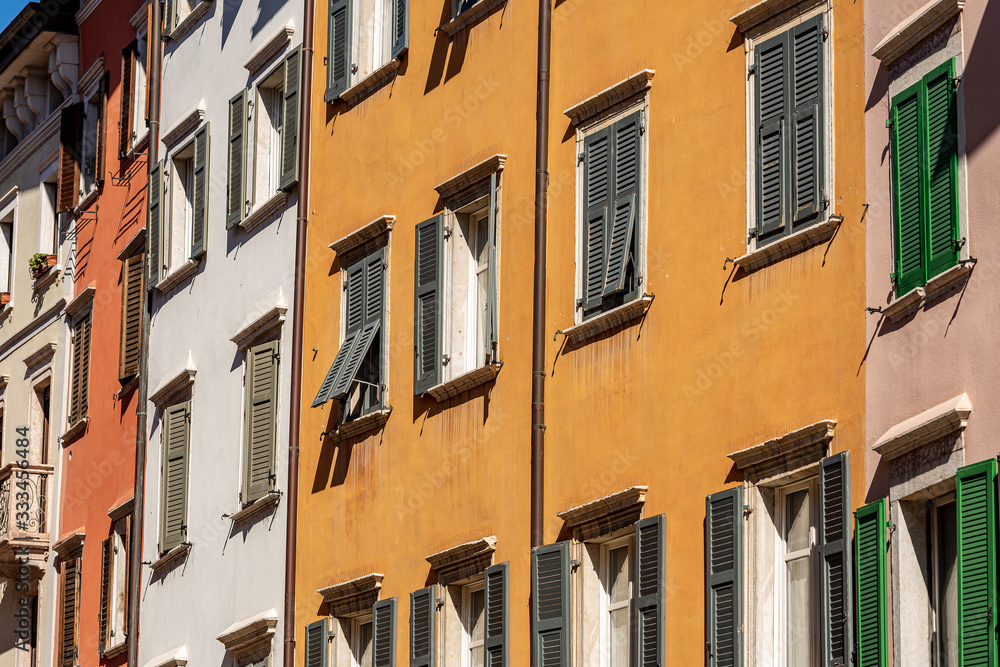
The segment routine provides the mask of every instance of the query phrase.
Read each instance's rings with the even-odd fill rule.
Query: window
[[[165,36],[169,36],[195,9],[204,2],[208,2],[212,0],[166,0],[164,11],[164,26],[163,31]]]
[[[959,257],[958,158],[957,101],[953,59],[927,73],[921,80],[893,98],[891,119],[896,261],[896,294],[901,296],[956,264]]]
[[[187,541],[187,519],[188,473],[189,464],[191,403],[188,401],[168,407],[164,412],[162,438],[162,447],[160,529],[159,550],[162,555]]]
[[[457,16],[462,13],[463,13],[483,0],[453,0],[453,16]]]
[[[103,180],[103,168],[104,130],[107,87],[107,73],[100,78],[100,85],[83,101],[83,131],[81,145],[81,174],[80,195],[86,198]]]
[[[601,598],[601,637],[602,647],[601,654],[607,658],[605,664],[609,667],[629,667],[629,645],[631,621],[632,577],[632,546],[630,538],[602,545],[601,554],[601,575],[603,587]]]
[[[778,535],[781,570],[775,580],[779,591],[775,596],[778,622],[776,626],[780,635],[775,640],[775,646],[784,647],[785,654],[777,664],[791,666],[815,664],[818,659],[818,619],[814,611],[817,601],[816,525],[817,517],[817,481],[813,480],[781,489],[777,495],[781,529]]]
[[[359,667],[373,667],[373,620],[371,614],[354,620],[351,627],[351,647],[353,659],[353,664]]]
[[[394,665],[396,652],[395,638],[396,632],[396,597],[376,602],[366,610],[332,619],[322,619],[305,627],[305,667],[375,667],[379,665]],[[328,630],[331,626],[336,629],[332,632]]]
[[[242,497],[243,504],[247,505],[265,496],[275,487],[274,452],[276,433],[276,413],[278,374],[278,341],[271,341],[249,349],[246,356],[244,400],[244,451]]]
[[[0,292],[10,294],[13,290],[14,228],[17,201],[16,195],[0,206]]]
[[[330,0],[329,6],[326,102],[335,101],[341,93],[370,76],[392,60],[401,57],[407,46],[409,0]]]
[[[50,176],[41,182],[39,192],[39,229],[38,252],[50,255],[57,255],[58,243],[57,192],[58,185],[54,171]]]
[[[462,604],[463,620],[463,632],[462,667],[478,667],[485,664],[484,657],[485,582],[481,581],[463,587],[463,600]]]
[[[146,55],[146,34],[142,33],[122,51],[122,80],[120,92],[119,141],[119,158],[125,158],[137,143],[140,136],[145,135]]]
[[[143,268],[144,254],[139,254],[125,259],[122,264],[122,299],[119,379],[125,380],[138,374],[140,361],[142,312],[145,293],[145,285]]]
[[[75,667],[78,663],[79,631],[79,617],[81,573],[81,555],[79,548],[65,558],[60,557],[60,606],[59,617],[60,631],[58,635],[59,663],[60,667]]]
[[[958,586],[957,557],[958,553],[957,506],[953,493],[931,502],[932,512],[932,567],[931,592],[934,627],[933,641],[934,667],[959,667],[958,604]]]
[[[249,121],[253,131],[252,143],[253,167],[250,171],[252,179],[247,188],[252,207],[258,206],[279,192],[281,150],[283,123],[283,72],[279,70],[275,72],[257,86],[256,93],[256,103],[251,106],[249,113]]]
[[[92,316],[89,311],[73,325],[72,334],[72,347],[68,425],[72,427],[88,417],[89,372],[91,337],[91,322]]]
[[[112,533],[102,544],[101,593],[99,624],[99,649],[102,654],[116,653],[125,646],[127,627],[127,588],[129,561],[130,525],[130,517],[127,516],[114,522]]]
[[[353,260],[342,272],[342,279],[346,285],[341,329],[344,333],[343,342],[312,405],[316,408],[331,399],[338,400],[341,405],[342,424],[385,407],[384,384],[384,344],[386,329],[383,323],[385,310],[386,256],[387,248],[381,247],[367,255]]]
[[[582,184],[582,205],[580,223],[581,253],[578,257],[579,277],[577,306],[582,319],[587,319],[640,297],[642,293],[643,269],[641,238],[644,218],[646,169],[644,144],[645,108],[626,112],[585,128],[578,135],[578,152],[582,156],[578,168],[578,179]]]
[[[826,81],[826,35],[824,15],[819,14],[753,45],[752,94],[754,118],[755,194],[756,207],[751,232],[758,248],[824,220],[826,215],[827,133],[826,127],[830,97]]]

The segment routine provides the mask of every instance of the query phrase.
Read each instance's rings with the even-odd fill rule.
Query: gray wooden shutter
[[[612,129],[613,145],[613,193],[611,201],[611,214],[606,246],[606,265],[602,296],[607,296],[628,290],[631,286],[626,284],[629,273],[629,262],[635,260],[633,241],[635,231],[641,183],[641,136],[642,112],[637,112],[615,123]]]
[[[192,240],[190,255],[192,259],[200,257],[207,249],[207,228],[209,197],[210,125],[206,122],[195,134],[193,156],[193,187]]]
[[[411,593],[410,652],[410,667],[435,667],[435,654],[436,636],[435,632],[436,592],[436,586],[431,586]]]
[[[147,192],[148,206],[147,232],[148,236],[148,289],[153,289],[159,281],[162,267],[162,235],[163,219],[162,200],[164,163],[162,160],[150,170]]]
[[[792,29],[788,53],[791,57],[792,89],[786,92],[792,116],[792,141],[793,157],[791,161],[792,181],[792,197],[794,225],[814,221],[824,207],[823,183],[824,131],[823,107],[824,79],[823,72],[824,18],[822,14]]]
[[[229,136],[227,188],[227,228],[231,228],[237,225],[243,220],[245,213],[245,199],[246,164],[245,155],[247,112],[247,92],[245,88],[229,101]]]
[[[70,211],[77,206],[79,199],[79,184],[81,153],[81,145],[83,133],[83,112],[84,104],[80,102],[63,108],[61,112],[60,129],[58,204],[58,212]]]
[[[640,520],[636,525],[636,556],[635,561],[636,617],[637,627],[634,633],[634,652],[637,657],[637,667],[663,667],[665,663],[664,635],[661,609],[664,592],[665,570],[665,515],[660,515]]]
[[[485,338],[487,364],[491,361],[499,361],[498,348],[498,303],[499,299],[498,288],[496,241],[497,233],[497,220],[499,208],[499,202],[497,186],[499,175],[495,172],[491,174],[489,199],[487,253],[487,334]]]
[[[304,667],[327,667],[327,653],[329,639],[328,624],[328,618],[323,618],[306,626],[305,633],[304,662]]]
[[[369,324],[382,320],[384,309],[385,256],[385,248],[381,248],[368,256],[365,260],[364,268],[365,272],[365,292],[364,296],[365,310],[365,323]]]
[[[163,420],[163,467],[162,472],[160,552],[164,553],[184,542],[186,538],[186,513],[188,486],[188,459],[190,432],[190,401],[169,407],[165,412]]]
[[[377,602],[373,605],[373,667],[395,667],[395,659],[396,597]]]
[[[414,341],[415,347],[414,394],[419,396],[442,381],[442,331],[443,242],[443,215],[440,214],[417,225],[415,231],[415,270]]]
[[[284,60],[283,109],[283,123],[281,145],[280,188],[287,191],[298,182],[298,156],[300,125],[301,121],[300,114],[301,58],[302,49],[301,45],[292,50]]]
[[[276,435],[276,411],[278,376],[278,341],[271,341],[254,347],[248,351],[244,419],[244,458],[243,503],[248,504],[266,495],[274,486],[274,451]]]
[[[408,46],[409,10],[409,0],[393,0],[393,22],[392,29],[393,33],[392,58],[400,58]]]
[[[326,102],[334,101],[349,86],[351,64],[351,0],[330,0],[329,9]]]
[[[345,269],[345,338],[311,407],[318,407],[333,397],[334,390],[342,385],[341,379],[344,375],[349,359],[353,359],[365,322],[365,264],[363,259]],[[350,383],[350,378],[344,381]]]
[[[569,667],[571,654],[570,593],[569,579],[570,571],[569,542],[565,541],[556,544],[533,548],[531,557],[532,573],[533,657],[532,664],[536,667]]]
[[[782,230],[786,227],[787,203],[788,158],[786,112],[789,74],[788,57],[788,33],[767,40],[755,48],[756,74],[757,162],[757,238]]]
[[[357,331],[347,336],[337,354],[313,402],[311,407],[318,407],[330,400],[334,389],[337,385],[349,358],[356,346],[361,332]]]
[[[585,203],[583,265],[583,306],[585,310],[600,306],[604,288],[606,261],[606,227],[612,195],[612,151],[611,128],[605,128],[586,137],[584,145],[585,156],[584,171],[584,179],[585,187],[584,198]]]
[[[850,481],[849,452],[843,452],[821,460],[819,482],[820,510],[820,548],[822,560],[822,586],[823,602],[821,610],[822,663],[822,667],[847,667],[851,655],[853,623],[851,616],[850,552]]]
[[[123,260],[122,293],[122,313],[119,379],[129,378],[138,373],[141,342],[141,320],[144,295],[144,272],[143,267],[144,255],[140,254]]]
[[[706,503],[706,613],[707,647],[709,655],[709,667],[737,667],[743,664],[742,555],[742,486],[708,496]]]
[[[484,575],[484,663],[484,667],[509,667],[509,612],[508,608],[509,590],[509,563],[505,562],[486,568]]]
[[[102,547],[101,582],[99,617],[99,635],[98,639],[99,653],[103,654],[107,645],[109,622],[112,578],[113,536],[103,540]]]

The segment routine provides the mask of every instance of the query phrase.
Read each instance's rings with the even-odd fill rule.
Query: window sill
[[[127,641],[123,640],[118,644],[103,651],[102,656],[109,659],[125,653],[128,645]]]
[[[647,294],[636,300],[618,307],[596,316],[582,323],[558,332],[564,334],[570,344],[577,345],[587,340],[624,324],[644,317],[655,296]]]
[[[373,412],[363,416],[353,421],[340,425],[334,432],[326,434],[334,441],[339,441],[382,428],[387,421],[392,411],[392,407]]]
[[[882,314],[891,324],[913,313],[926,304],[933,302],[965,284],[973,271],[973,263],[960,263],[936,276],[920,287],[915,288],[882,309]]]
[[[178,41],[197,24],[201,17],[207,13],[211,0],[202,0],[188,15],[184,17],[170,33],[164,36],[165,39],[174,40]]]
[[[33,280],[32,290],[35,291],[45,288],[51,284],[55,283],[61,272],[61,266],[57,264],[47,267],[46,271]]]
[[[398,59],[393,59],[340,94],[337,99],[343,100],[351,108],[377,90],[385,85],[394,78],[401,64]]]
[[[823,243],[831,239],[843,220],[835,216],[829,216],[827,221],[816,224],[750,252],[736,259],[734,263],[748,273],[754,272],[769,265]]]
[[[78,215],[82,213],[92,203],[97,199],[99,189],[96,185],[86,194],[81,193],[80,200],[75,210],[75,214]]]
[[[246,231],[250,231],[257,227],[270,218],[283,207],[287,200],[288,196],[288,192],[284,191],[280,191],[253,210],[238,226]]]
[[[165,277],[156,285],[156,289],[165,294],[196,273],[201,259],[190,259]]]
[[[233,514],[228,517],[231,521],[234,527],[244,524],[276,508],[280,501],[281,493],[277,491],[271,491],[266,495],[258,499],[239,511]]]
[[[502,363],[488,365],[465,373],[449,381],[428,389],[426,393],[433,397],[439,403],[480,386],[484,385],[495,380],[502,367]]]
[[[499,6],[506,5],[507,0],[482,0],[465,11],[461,13],[446,24],[440,26],[440,30],[447,34],[449,38],[453,38],[457,33],[481,20]]]
[[[191,542],[184,542],[164,554],[158,559],[150,564],[149,566],[154,574],[158,574],[163,570],[175,563],[186,558],[192,547]]]
[[[89,421],[89,415],[88,417],[84,417],[78,420],[68,428],[66,432],[59,439],[64,443],[65,443],[79,435],[84,431]]]

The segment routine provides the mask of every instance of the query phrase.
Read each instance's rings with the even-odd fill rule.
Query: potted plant
[[[35,253],[29,260],[29,267],[33,278],[36,279],[45,274],[51,267],[55,266],[57,257],[53,254]]]
[[[0,292],[0,305],[4,305],[9,304],[11,297],[10,292]]]

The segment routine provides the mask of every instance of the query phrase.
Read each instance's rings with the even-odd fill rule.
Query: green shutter
[[[509,667],[509,613],[508,609],[509,589],[509,562],[487,567],[484,576],[484,596],[485,600],[484,613],[484,667]]]
[[[608,127],[587,136],[584,143],[584,201],[585,205],[582,285],[583,291],[583,310],[589,310],[600,306],[603,293],[607,255],[606,228],[613,195],[612,152],[612,128]]]
[[[635,279],[635,254],[634,240],[641,181],[641,134],[642,112],[637,112],[616,123],[612,128],[613,146],[613,193],[611,201],[611,217],[607,234],[605,276],[602,293],[603,297],[630,290]],[[632,281],[627,281],[631,274]]]
[[[187,534],[186,516],[188,487],[188,461],[190,434],[190,401],[169,407],[164,413],[162,438],[163,452],[161,495],[160,548],[161,554],[185,542]]]
[[[757,138],[756,145],[757,156],[756,185],[758,240],[784,230],[787,224],[788,206],[787,202],[788,190],[788,145],[786,111],[788,104],[790,74],[788,51],[789,34],[785,33],[765,41],[755,48],[755,67]]]
[[[858,644],[857,649],[857,667],[884,667],[888,665],[887,635],[887,589],[886,554],[887,548],[885,499],[880,499],[861,508],[855,514],[855,528]]]
[[[415,348],[414,395],[420,395],[442,382],[442,343],[443,243],[443,215],[440,214],[417,225],[415,229],[415,285],[414,338]]]
[[[246,180],[246,161],[245,157],[247,120],[247,90],[243,89],[229,102],[229,133],[227,191],[227,228],[231,228],[237,225],[244,219],[246,204],[245,184]]]
[[[244,506],[264,496],[275,487],[274,452],[276,436],[276,411],[278,376],[278,341],[271,341],[251,348],[247,353],[244,421],[244,456],[242,498]]]
[[[350,73],[352,64],[351,53],[351,0],[330,0],[329,6],[326,101],[329,102],[334,100],[349,87]]]
[[[742,486],[709,495],[706,500],[706,615],[707,647],[710,667],[740,667],[743,663],[742,528],[743,515]]]
[[[377,602],[373,605],[373,667],[395,667],[395,661],[396,597]]]
[[[329,639],[328,624],[328,618],[323,618],[306,626],[305,633],[304,662],[304,667],[327,667],[327,653]]]
[[[533,548],[531,556],[532,585],[533,643],[532,651],[534,667],[569,667],[571,654],[570,593],[570,570],[569,541],[564,541],[556,544]]]
[[[822,667],[844,667],[849,664],[852,648],[851,596],[849,551],[850,539],[850,464],[848,452],[843,452],[822,460],[820,464],[819,486],[820,506],[820,528],[819,532],[822,575],[822,605],[821,609]]]
[[[284,61],[283,110],[283,124],[281,140],[280,189],[288,190],[298,182],[298,158],[300,123],[300,103],[301,59],[302,49],[301,45],[292,50]]]
[[[792,85],[788,98],[791,115],[792,144],[793,155],[791,161],[793,226],[815,222],[824,207],[823,182],[824,175],[823,162],[824,153],[823,84],[824,15],[822,14],[793,28],[791,32],[790,45]]]
[[[193,163],[193,177],[194,183],[192,225],[192,240],[190,256],[193,259],[200,257],[207,249],[206,224],[208,217],[209,193],[209,149],[210,126],[207,122],[196,133],[194,138]]]
[[[498,175],[495,171],[490,178],[490,187],[488,219],[487,258],[487,319],[486,352],[485,357],[487,364],[493,361],[499,361],[498,348],[498,302],[499,298],[498,287],[496,241],[499,204],[497,185],[498,185]]]
[[[956,242],[958,234],[957,159],[958,134],[957,129],[957,98],[954,84],[954,60],[951,59],[923,77],[923,81],[926,109],[926,199],[928,242],[927,275],[929,279],[955,265],[958,260],[958,250]]]
[[[922,227],[923,189],[921,183],[922,175],[920,105],[920,84],[916,84],[897,96],[893,101],[892,144],[892,158],[894,193],[896,268],[896,294],[900,296],[923,284],[925,279],[924,255]]]
[[[435,667],[435,648],[436,642],[435,623],[437,600],[436,587],[432,585],[411,593],[410,622],[410,667]]]
[[[392,0],[393,4],[393,23],[392,28],[393,32],[392,57],[396,59],[400,58],[408,46],[409,12],[409,0]]]
[[[958,469],[957,477],[958,571],[958,600],[959,664],[963,667],[996,667],[998,663],[997,644],[997,582],[996,573],[997,489],[996,485],[997,463],[993,458]]]
[[[640,520],[636,525],[635,587],[636,593],[636,629],[633,635],[634,653],[637,657],[637,667],[662,667],[665,662],[664,630],[662,616],[665,576],[665,515],[660,515]]]
[[[147,231],[148,235],[148,276],[147,285],[148,289],[153,289],[159,281],[162,268],[162,233],[163,221],[162,200],[164,163],[161,159],[150,171],[147,191],[148,207]]]

